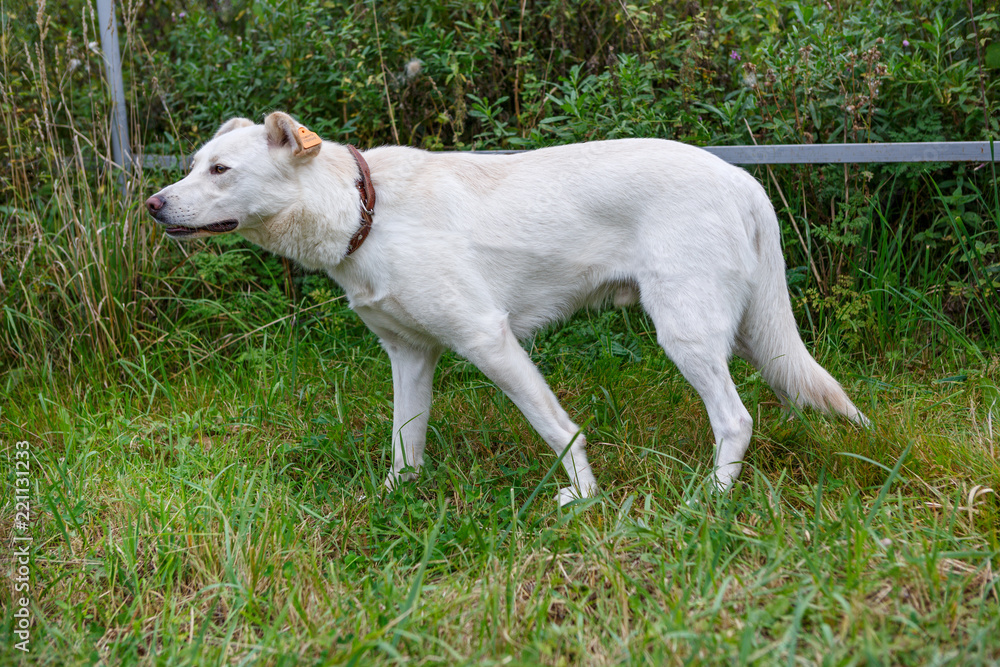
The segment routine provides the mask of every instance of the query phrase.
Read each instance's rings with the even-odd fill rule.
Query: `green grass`
[[[38,664],[424,664],[991,664],[1000,659],[1000,502],[983,488],[1000,489],[996,436],[997,358],[978,368],[920,370],[912,358],[895,372],[883,361],[817,352],[876,424],[867,432],[808,413],[789,423],[753,368],[734,362],[734,378],[757,423],[748,465],[731,495],[708,494],[711,436],[699,399],[657,348],[637,310],[579,317],[566,329],[537,337],[532,352],[573,417],[588,424],[589,452],[605,497],[560,510],[552,498],[565,480],[552,455],[508,400],[465,361],[447,356],[438,371],[428,451],[431,460],[419,480],[389,495],[380,487],[390,460],[391,386],[388,362],[372,336],[351,325],[330,332],[316,322],[280,323],[246,340],[247,354],[217,354],[190,365],[171,363],[178,351],[149,349],[135,361],[119,361],[127,381],[88,384],[80,378],[16,384],[0,414],[4,477],[9,482],[14,441],[32,443],[32,652],[21,659]],[[11,587],[5,586],[0,663],[20,657],[13,648]],[[2,542],[12,544],[13,506],[5,500],[0,516]]]

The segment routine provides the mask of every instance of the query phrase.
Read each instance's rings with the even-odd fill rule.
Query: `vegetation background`
[[[446,357],[439,370],[428,466],[419,482],[388,496],[380,488],[388,457],[392,389],[387,361],[329,282],[229,236],[184,247],[165,240],[145,218],[142,201],[180,172],[120,172],[109,157],[109,103],[95,9],[91,2],[5,2],[0,5],[0,102],[4,131],[0,152],[0,428],[5,488],[13,489],[15,442],[31,444],[32,644],[27,656],[15,650],[12,548],[5,555],[0,657],[46,664],[382,663],[571,664],[651,663],[995,664],[1000,658],[1000,469],[995,434],[1000,366],[1000,198],[993,164],[815,165],[759,168],[782,220],[790,288],[807,343],[876,423],[867,433],[807,413],[788,423],[754,369],[734,361],[733,374],[758,426],[742,482],[730,497],[705,494],[711,442],[701,403],[656,346],[649,323],[638,309],[585,314],[528,342],[532,355],[568,409],[586,428],[604,498],[563,512],[554,508],[553,458],[505,397],[460,358]],[[366,146],[397,142],[437,150],[521,148],[626,136],[664,137],[699,144],[986,140],[1000,135],[1000,14],[995,3],[953,0],[718,3],[543,0],[502,2],[173,1],[118,4],[133,144],[145,152],[187,156],[227,117],[288,110],[326,138]],[[0,538],[12,545],[16,503],[4,493]]]

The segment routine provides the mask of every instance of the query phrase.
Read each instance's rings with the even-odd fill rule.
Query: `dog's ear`
[[[273,112],[266,117],[265,125],[269,147],[288,147],[292,149],[294,157],[313,157],[319,153],[323,141],[312,131],[298,123],[290,116],[282,112]]]
[[[236,129],[244,127],[252,126],[253,122],[245,118],[237,117],[227,121],[221,125],[213,137],[213,139]]]

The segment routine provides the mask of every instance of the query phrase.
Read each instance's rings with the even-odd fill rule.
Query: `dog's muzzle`
[[[166,200],[158,195],[152,195],[146,202],[147,210],[157,223],[166,227],[165,231],[167,235],[176,238],[193,235],[201,232],[212,234],[226,233],[235,230],[239,224],[237,220],[227,220],[213,223],[200,227],[194,227],[172,224],[164,219],[165,215]]]

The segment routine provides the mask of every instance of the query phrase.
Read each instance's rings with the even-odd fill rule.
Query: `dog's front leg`
[[[505,392],[556,454],[562,457],[563,465],[571,481],[571,486],[561,489],[556,497],[561,506],[574,500],[594,496],[599,490],[585,452],[586,442],[582,432],[570,419],[536,367],[511,331],[505,316],[500,316],[497,321],[486,321],[476,342],[459,350]]]
[[[442,349],[415,348],[405,343],[387,341],[383,338],[383,345],[390,357],[393,380],[394,404],[392,443],[393,457],[392,468],[384,484],[390,491],[400,482],[414,479],[422,466],[431,401],[434,371]]]

